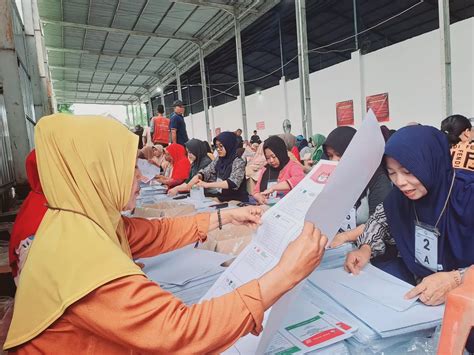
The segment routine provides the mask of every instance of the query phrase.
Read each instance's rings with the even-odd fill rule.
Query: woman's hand
[[[253,196],[259,205],[265,205],[267,203],[267,199],[260,193],[257,193],[254,195]]]
[[[267,188],[265,191],[261,192],[262,195],[267,197],[276,191],[272,188],[274,187],[269,187],[271,188]]]
[[[306,221],[300,236],[290,243],[282,255],[277,267],[287,271],[287,277],[294,278],[295,284],[302,280],[312,272],[320,263],[322,259],[328,239],[322,235],[319,229],[315,228],[313,224]]]
[[[254,206],[248,206],[246,207],[237,208],[224,211],[221,212],[227,223],[231,223],[235,225],[245,225],[250,226],[256,228],[261,224],[261,217],[264,212],[262,208]]]
[[[199,187],[205,188],[209,188],[209,183],[207,182],[201,181],[203,180],[198,180],[198,181],[195,185]]]
[[[371,254],[371,248],[368,244],[364,244],[357,250],[351,252],[347,255],[345,263],[344,268],[347,272],[357,275],[370,260]]]
[[[334,238],[330,245],[330,248],[335,248],[347,242],[348,241],[347,236],[347,232],[341,232],[343,233],[338,233]]]
[[[179,191],[178,187],[173,187],[175,188],[169,189],[167,194],[170,196],[176,196],[179,192]]]
[[[439,305],[444,303],[448,292],[458,286],[454,274],[459,271],[453,271],[451,272],[438,272],[423,278],[422,282],[415,287],[405,295],[405,299],[411,299],[417,297],[426,305],[434,306]]]
[[[264,309],[268,309],[273,304],[285,293],[295,286],[312,272],[321,262],[328,239],[321,235],[320,231],[312,223],[306,222],[299,237],[290,243],[284,252],[278,264],[271,270],[260,278],[259,281]]]

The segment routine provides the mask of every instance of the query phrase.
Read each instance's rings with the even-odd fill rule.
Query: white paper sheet
[[[154,257],[140,259],[145,265],[143,270],[149,278],[158,283],[164,283],[172,285],[183,285],[210,272],[224,262],[232,258],[227,255],[200,249],[195,249],[192,244],[183,248]]]
[[[313,201],[305,214],[305,221],[311,222],[320,229],[323,234],[327,236],[330,244],[340,227],[341,223],[344,219],[364,190],[381,162],[383,155],[385,143],[378,123],[373,111],[370,109],[360,128],[354,136],[336,168],[323,165],[317,166],[309,173],[312,182],[319,184],[325,184],[322,190]],[[268,326],[262,334],[257,353],[262,353],[267,347],[274,333],[275,326]],[[287,306],[280,299],[271,309],[270,319],[279,320],[287,311]],[[296,205],[302,203],[298,200],[293,202],[291,209],[296,210]],[[289,293],[298,293],[296,288]],[[285,203],[289,206],[289,200]],[[301,216],[301,210],[297,213]],[[305,200],[303,204],[309,201]]]
[[[346,151],[343,158],[339,163],[326,161],[320,161],[304,179],[280,201],[264,214],[262,224],[258,230],[253,242],[242,252],[206,295],[203,299],[207,299],[225,294],[240,286],[244,283],[259,277],[276,265],[288,244],[298,236],[302,229],[305,220],[315,223],[330,239],[335,235],[343,219],[361,194],[380,163],[383,153],[384,141],[375,117],[371,111]],[[265,325],[258,348],[253,349],[252,353],[264,353],[270,341],[278,329],[286,313],[288,305],[297,292],[289,293],[280,299],[273,307],[271,313],[267,310],[269,321]],[[244,347],[245,351],[249,350],[249,344],[255,344],[255,340],[249,341],[247,336],[237,342],[236,348]],[[330,194],[323,192],[331,185]],[[319,218],[320,213],[324,215],[323,219]],[[323,198],[319,203],[319,198],[322,194]],[[332,212],[336,216],[327,216]],[[337,174],[335,180],[332,174]],[[337,173],[339,169],[343,170]]]
[[[376,118],[372,110],[369,111],[362,125],[351,141],[340,161],[337,168],[330,176],[327,185],[310,207],[306,214],[305,220],[313,223],[328,237],[330,242],[337,232],[341,224],[344,219],[364,190],[381,162],[384,151],[385,142]],[[324,171],[320,172],[318,176],[324,176]]]
[[[369,264],[357,275],[350,274],[340,268],[336,270],[339,272],[337,279],[332,280],[366,296],[376,302],[380,303],[397,311],[404,311],[411,307],[416,302],[417,298],[407,300],[403,296],[413,288],[413,286],[400,280],[393,276],[384,272]],[[379,276],[380,272],[386,274],[384,277]]]
[[[147,182],[154,178],[155,176],[160,174],[161,170],[160,168],[154,165],[149,163],[147,160],[143,159],[137,159],[137,164],[138,168],[143,176],[147,178]]]
[[[383,337],[396,334],[390,332],[401,330],[419,325],[426,324],[432,324],[442,319],[444,310],[444,306],[426,306],[420,303],[415,303],[413,306],[402,312],[393,309],[380,302],[373,301],[364,294],[354,291],[343,285],[337,282],[337,280],[343,270],[339,269],[327,270],[316,271],[311,274],[308,279],[315,285],[327,294],[353,314],[368,325]],[[422,327],[417,329],[424,329]]]

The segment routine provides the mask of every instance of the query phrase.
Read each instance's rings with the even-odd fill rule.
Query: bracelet
[[[218,224],[219,230],[222,230],[222,222],[221,213],[220,209],[217,209]]]

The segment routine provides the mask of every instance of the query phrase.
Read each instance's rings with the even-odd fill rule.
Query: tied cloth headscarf
[[[130,197],[135,172],[137,137],[118,121],[100,116],[78,116],[55,114],[41,119],[35,127],[36,154],[41,185],[50,207],[44,216],[30,250],[19,280],[12,321],[4,347],[6,349],[18,346],[34,338],[60,318],[67,308],[94,290],[111,281],[129,275],[143,274],[140,268],[134,264],[121,216],[121,211],[126,205]]]
[[[264,153],[267,149],[271,150],[278,159],[280,163],[276,169],[269,164],[265,165],[266,169],[262,177],[260,185],[260,190],[263,191],[267,189],[268,183],[271,180],[277,180],[280,172],[288,163],[290,159],[289,158],[286,146],[284,141],[280,137],[276,136],[272,136],[264,141],[263,145]]]
[[[384,202],[384,209],[386,214],[391,235],[395,239],[397,248],[405,263],[412,273],[420,277],[426,277],[433,272],[415,262],[415,207],[420,222],[434,226],[441,215],[440,221],[437,227],[440,233],[438,240],[438,264],[443,265],[443,271],[449,271],[474,265],[474,176],[471,171],[457,170],[453,185],[454,170],[452,166],[448,141],[445,134],[433,127],[419,125],[402,128],[392,135],[386,144],[385,155],[396,160],[419,180],[427,190],[427,195],[415,201],[408,199],[398,188],[394,188]],[[441,214],[448,196],[452,184],[452,190],[445,211]]]
[[[215,167],[217,175],[217,177],[223,180],[227,180],[230,176],[232,171],[232,166],[234,161],[237,156],[237,137],[235,133],[231,132],[221,132],[214,140],[219,142],[224,146],[226,153],[225,157],[221,157],[219,156]]]
[[[325,135],[319,134],[314,134],[312,137],[312,141],[315,148],[312,155],[311,159],[314,163],[315,165],[320,160],[322,156],[324,151],[323,149],[323,145],[326,139]]]
[[[193,162],[191,166],[191,172],[189,177],[191,178],[197,174],[200,170],[204,168],[211,163],[211,159],[207,156],[208,150],[208,144],[202,141],[194,138],[190,140],[185,144],[187,150],[195,156],[195,160]]]
[[[36,234],[38,228],[47,210],[45,197],[40,183],[35,150],[32,150],[26,158],[26,172],[31,190],[21,207],[16,218],[11,235],[9,246],[9,260],[12,271],[13,277],[16,277],[18,272],[18,258],[15,251],[23,240]]]
[[[166,151],[170,154],[173,160],[172,164],[173,166],[171,177],[173,179],[179,180],[188,179],[191,169],[191,165],[187,157],[185,147],[177,143],[173,143],[166,147]]]

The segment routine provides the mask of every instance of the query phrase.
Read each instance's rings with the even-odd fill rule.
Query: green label
[[[296,346],[293,346],[293,347],[282,351],[275,354],[276,355],[290,355],[297,352],[301,350],[301,349]]]
[[[296,328],[309,324],[322,318],[320,316],[316,316],[314,317],[309,319],[305,321],[292,325],[285,328],[288,332],[289,331]]]

